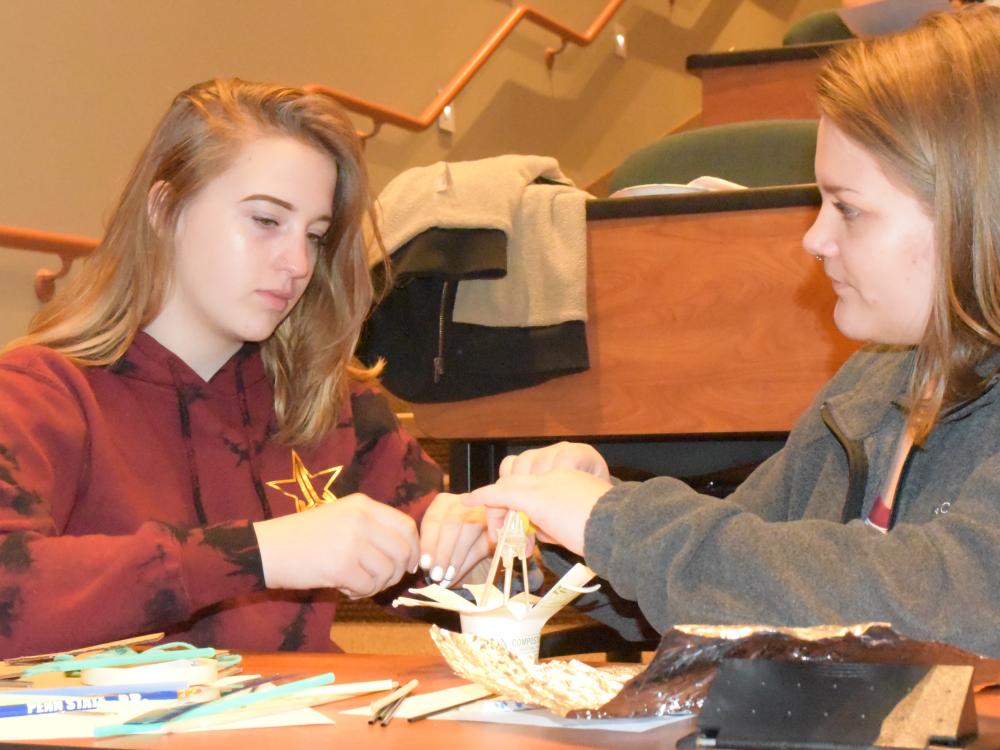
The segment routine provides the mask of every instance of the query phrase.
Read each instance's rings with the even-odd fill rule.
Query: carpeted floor
[[[339,616],[331,631],[331,638],[340,648],[349,653],[388,654],[419,654],[423,655],[436,654],[437,650],[429,636],[429,625],[422,623],[361,622],[343,621]]]

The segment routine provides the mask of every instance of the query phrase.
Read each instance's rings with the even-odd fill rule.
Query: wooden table
[[[397,718],[386,727],[369,726],[365,717],[341,715],[341,711],[368,704],[371,696],[334,703],[319,709],[336,720],[336,724],[255,730],[202,732],[189,734],[121,737],[97,740],[77,740],[42,743],[64,747],[80,747],[196,750],[226,748],[237,750],[296,750],[300,748],[366,748],[370,750],[385,748],[406,748],[410,750],[470,747],[479,750],[549,750],[584,747],[597,748],[672,747],[677,738],[693,730],[694,722],[688,720],[642,733],[630,733],[595,730],[572,730],[453,721],[425,720],[412,723]],[[435,656],[402,655],[294,654],[245,655],[246,673],[295,673],[316,674],[331,670],[341,683],[390,678],[405,682],[413,677],[421,681],[417,692],[428,692],[464,683],[453,675],[443,660]]]
[[[685,720],[641,733],[559,729],[454,721],[425,720],[413,723],[395,719],[388,727],[369,726],[364,717],[341,715],[342,710],[368,704],[370,697],[335,703],[320,709],[337,720],[335,725],[235,731],[214,731],[188,734],[53,742],[44,744],[65,747],[81,747],[189,750],[228,748],[235,750],[296,750],[300,748],[406,748],[410,750],[469,747],[478,750],[556,750],[560,748],[673,748],[678,738],[695,730],[695,720]],[[461,683],[438,656],[376,656],[336,654],[251,654],[244,658],[247,673],[309,673],[334,672],[339,683],[392,677],[401,681],[416,678],[420,680],[419,690],[432,691]],[[977,697],[981,733],[991,737],[1000,734],[1000,693],[993,691]]]

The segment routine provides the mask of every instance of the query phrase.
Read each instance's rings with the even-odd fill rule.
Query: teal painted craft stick
[[[159,722],[151,724],[123,724],[102,726],[95,728],[94,733],[95,738],[156,732],[165,726],[167,722]]]
[[[122,653],[101,655],[79,660],[71,658],[63,659],[56,658],[52,661],[32,666],[24,670],[23,675],[28,676],[51,672],[68,672],[86,669],[122,666],[131,666],[140,664],[173,661],[181,659],[211,658],[216,655],[216,649],[210,647],[169,650],[158,650],[152,649],[139,653]]]
[[[329,672],[312,677],[279,685],[270,689],[238,692],[214,700],[199,704],[190,711],[177,718],[187,720],[206,716],[260,702],[295,694],[303,690],[333,683],[335,679],[334,674]]]
[[[216,714],[254,704],[293,695],[307,689],[334,683],[335,675],[329,672],[312,677],[280,685],[267,690],[245,691],[236,693],[211,701],[198,704],[167,722],[160,722],[149,724],[124,724],[103,726],[95,729],[94,736],[98,737],[155,732],[167,726],[174,721],[186,721]]]

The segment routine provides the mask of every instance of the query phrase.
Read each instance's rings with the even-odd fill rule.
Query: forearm
[[[4,656],[78,646],[163,629],[191,620],[199,610],[242,593],[263,588],[260,561],[253,532],[245,521],[208,527],[180,530],[149,522],[130,535],[43,536],[33,533],[15,532],[6,534],[0,544],[0,649]]]
[[[595,507],[586,531],[586,563],[608,579],[621,596],[636,600],[658,631],[685,622],[805,625],[884,620],[911,636],[942,639],[977,650],[999,651],[991,624],[1000,616],[1000,598],[989,583],[1000,560],[1000,526],[976,519],[975,512],[924,524],[900,524],[887,536],[878,535],[858,521],[847,524],[817,520],[768,522],[731,502],[698,495],[674,479],[616,487]]]

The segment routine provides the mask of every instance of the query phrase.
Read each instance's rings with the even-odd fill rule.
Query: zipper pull
[[[439,383],[445,371],[444,362],[445,338],[446,317],[448,296],[452,282],[449,280],[445,280],[442,286],[439,309],[438,328],[437,355],[433,359],[433,381],[435,384]]]

